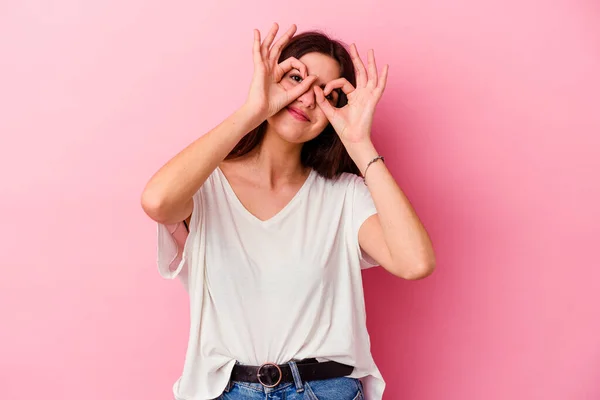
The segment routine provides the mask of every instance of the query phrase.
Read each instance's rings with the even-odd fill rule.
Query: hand
[[[317,103],[325,114],[344,144],[363,142],[365,139],[369,139],[375,108],[384,91],[388,75],[389,65],[385,65],[380,77],[378,74],[373,50],[368,51],[368,72],[359,55],[355,45],[352,44],[350,51],[356,73],[356,89],[346,78],[340,78],[329,82],[323,90],[319,86],[314,87]],[[341,108],[335,108],[325,98],[335,89],[341,89],[347,95],[348,104]]]
[[[307,67],[296,58],[291,57],[278,64],[278,60],[283,49],[293,36],[298,28],[294,25],[271,47],[279,27],[275,22],[264,42],[261,43],[260,32],[254,29],[254,38],[253,54],[254,66],[254,73],[249,93],[245,106],[254,113],[260,116],[263,120],[277,113],[309,89],[316,79],[316,76],[307,76]],[[302,74],[303,82],[290,89],[286,89],[281,83],[283,76],[293,69],[297,69]]]

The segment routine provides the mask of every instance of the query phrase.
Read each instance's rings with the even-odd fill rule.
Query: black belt
[[[235,381],[253,383],[259,383],[266,387],[273,387],[285,382],[294,382],[293,376],[289,364],[278,365],[271,363],[266,363],[260,366],[253,366],[237,364],[234,367],[231,374],[231,380]],[[350,375],[353,371],[355,367],[332,361],[319,362],[314,358],[301,360],[296,362],[300,376],[302,381],[321,380],[335,378]]]

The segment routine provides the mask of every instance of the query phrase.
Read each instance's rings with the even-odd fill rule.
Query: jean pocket
[[[346,377],[340,377],[342,378],[337,378],[315,381],[309,381],[305,383],[307,399],[312,400],[360,400],[364,399],[362,387],[358,379]]]

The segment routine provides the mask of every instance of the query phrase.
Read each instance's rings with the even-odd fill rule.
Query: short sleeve
[[[360,249],[360,246],[358,242],[358,232],[363,223],[371,216],[377,213],[372,197],[368,188],[364,183],[361,177],[356,176],[354,180],[353,213],[353,236],[355,239],[357,247],[360,252],[360,261],[361,269],[366,269],[380,265],[375,260],[366,253]]]
[[[199,230],[202,213],[202,204],[201,191],[199,190],[193,197],[193,207],[188,234],[182,221],[176,224],[157,224],[157,263],[159,272],[161,276],[167,279],[181,278],[185,285],[187,282],[189,256],[192,251],[191,247],[197,242],[196,236],[200,234]]]

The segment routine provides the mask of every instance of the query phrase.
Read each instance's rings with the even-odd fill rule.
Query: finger
[[[326,84],[325,88],[323,90],[325,96],[327,96],[335,89],[340,89],[347,95],[351,93],[355,90],[354,86],[345,78],[338,78]]]
[[[368,85],[373,88],[377,87],[378,81],[378,76],[376,64],[374,54],[374,50],[370,49],[368,52]]]
[[[269,51],[269,49],[278,31],[279,27],[277,23],[274,23],[266,38],[264,42],[261,46],[261,54],[263,58],[263,59],[267,59]]]
[[[387,81],[389,66],[387,63],[384,67],[380,77],[379,78],[378,85],[376,89],[379,96],[381,96],[384,92]]]
[[[327,118],[331,121],[335,113],[335,108],[327,100],[323,91],[320,87],[316,86],[315,85],[314,90],[318,106],[320,107],[325,114]]]
[[[260,31],[256,29],[254,29],[254,35],[253,54],[253,58],[255,66],[260,64],[261,63],[262,63],[261,51],[260,38]]]
[[[290,103],[302,95],[309,90],[312,85],[313,85],[317,78],[316,76],[310,75],[305,78],[302,82],[291,89],[288,90],[288,98]]]
[[[358,53],[356,45],[352,43],[351,50],[351,56],[356,73],[357,87],[365,87],[367,83],[367,74],[363,63]]]
[[[283,47],[288,43],[295,33],[297,28],[294,23],[283,36],[278,39],[273,46],[269,53],[269,57],[268,57],[270,65],[274,65],[280,57]]]
[[[279,65],[280,68],[277,71],[275,78],[276,82],[278,82],[282,79],[284,75],[293,69],[297,69],[300,73],[303,79],[308,75],[306,65],[294,57],[289,57],[281,63]]]

